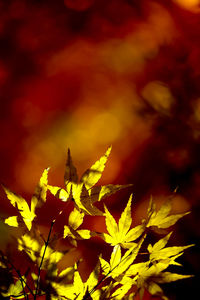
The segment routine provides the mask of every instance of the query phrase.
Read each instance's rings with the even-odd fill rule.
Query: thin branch
[[[36,292],[35,290],[34,300],[36,299],[38,292],[40,281],[40,275],[42,267],[42,266],[44,259],[46,251],[47,248],[49,243],[50,237],[53,227],[54,223],[55,223],[55,219],[51,222],[51,226],[48,234],[47,241],[45,242],[45,246],[43,254],[41,260],[40,265],[38,271],[38,276],[36,286]]]
[[[21,282],[22,287],[24,296],[25,296],[25,300],[26,298],[26,293],[24,289],[24,283],[25,285],[28,289],[32,296],[34,296],[33,292],[32,290],[24,279],[20,272],[8,258],[8,257],[3,254],[1,250],[0,252],[1,256],[2,256],[3,260],[11,265],[12,269],[14,269],[18,276]]]

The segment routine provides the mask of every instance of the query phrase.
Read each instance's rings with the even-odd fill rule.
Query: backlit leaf
[[[110,264],[100,256],[99,258],[102,270],[103,270],[103,274],[106,275],[109,273],[110,269]]]
[[[32,224],[32,222],[35,217],[36,216],[34,211],[31,211],[27,203],[22,197],[17,195],[9,190],[8,188],[4,187],[4,189],[8,198],[13,206],[17,208],[22,217],[24,222],[29,230],[31,230]]]
[[[106,206],[104,204],[105,212],[105,216],[106,226],[109,233],[112,237],[117,235],[118,233],[118,228],[117,224],[115,220],[108,210]]]
[[[24,234],[21,238],[18,239],[18,250],[20,251],[24,250],[28,255],[31,259],[32,261],[36,262],[38,260],[39,256],[39,251],[40,253],[41,246],[37,240],[30,237],[28,234]]]
[[[36,216],[35,211],[36,207],[40,207],[45,201],[46,203],[47,183],[47,177],[49,168],[45,169],[43,173],[37,186],[36,187],[34,195],[32,196],[31,203],[31,209],[25,199],[9,190],[9,189],[3,186],[3,187],[10,202],[18,211],[20,214],[25,224],[29,231],[31,230],[32,226],[32,222]],[[9,218],[5,220],[8,225],[17,227],[17,220],[15,216],[14,215],[13,219]]]
[[[7,292],[2,292],[2,296],[5,297],[9,297],[11,299],[20,299],[24,298],[23,289],[22,283],[20,279],[15,283],[10,284],[9,288]],[[24,281],[25,280],[26,282],[26,279],[23,275],[22,277]]]
[[[69,193],[65,190],[59,187],[48,185],[48,190],[55,196],[65,202],[69,199],[70,195],[70,193]]]
[[[135,240],[141,236],[145,229],[145,227],[142,223],[141,225],[138,225],[131,229],[131,231],[130,229],[126,235],[125,240],[126,243],[130,242]]]
[[[128,202],[126,207],[122,213],[118,223],[119,235],[119,239],[126,235],[128,231],[130,228],[132,222],[131,213],[131,209],[132,195],[131,195]]]
[[[64,228],[64,232],[63,237],[66,238],[66,237],[71,238],[76,240],[89,239],[94,235],[90,230],[85,229],[75,230],[69,226],[65,225]]]
[[[149,292],[151,295],[160,297],[164,300],[168,300],[168,299],[165,295],[164,297],[163,291],[160,286],[156,283],[152,281],[151,280],[148,284],[148,288],[147,288]]]
[[[88,191],[91,198],[92,203],[97,202],[95,201],[100,201],[106,197],[107,197],[113,194],[122,189],[132,186],[132,184],[123,185],[119,185],[107,184],[109,185],[101,186],[95,186],[89,189]]]
[[[84,213],[80,211],[76,208],[74,208],[74,210],[70,213],[68,222],[69,226],[73,228],[75,230],[83,223]]]
[[[42,204],[46,202],[47,187],[48,183],[48,174],[49,168],[45,169],[35,189],[34,195],[32,196],[31,203],[31,211],[34,211],[35,213],[35,208],[37,207],[41,207]]]
[[[150,253],[159,251],[160,250],[165,247],[172,233],[171,231],[170,233],[163,238],[161,239],[153,245],[153,248],[152,246],[150,251],[149,251]],[[149,248],[147,249],[149,250]]]
[[[72,192],[74,200],[79,209],[80,209],[86,213],[87,214],[95,216],[96,215],[103,215],[103,212],[98,209],[97,207],[93,206],[92,202],[87,189],[86,188],[84,184],[80,184],[73,187]]]
[[[194,276],[192,275],[183,275],[174,273],[166,272],[162,272],[157,279],[157,282],[160,283],[166,283],[179,280],[184,279],[190,278]]]
[[[152,252],[150,255],[150,260],[154,260],[166,259],[177,255],[181,253],[183,253],[184,250],[189,248],[195,245],[189,245],[187,246],[179,246],[167,247],[162,249],[158,251]]]
[[[112,269],[119,265],[121,260],[121,247],[118,245],[116,245],[113,249],[111,256],[110,263],[110,268]]]
[[[18,240],[18,250],[21,251],[25,251],[32,261],[36,263],[39,267],[45,248],[45,245],[41,246],[41,244],[35,239],[31,237],[27,234],[25,234],[20,238]],[[62,252],[56,251],[51,248],[47,246],[42,266],[43,269],[50,269],[52,264],[57,264],[59,260],[63,257],[64,254]]]
[[[100,179],[109,155],[111,151],[111,147],[109,147],[105,154],[88,169],[84,173],[82,176],[80,181],[84,183],[87,189],[88,189],[95,185],[99,180]]]
[[[93,300],[97,300],[100,299],[100,292],[99,290],[95,290],[94,288],[98,283],[98,279],[100,271],[100,267],[99,262],[98,262],[94,269],[89,276],[85,284],[87,288],[88,292],[88,293]]]
[[[189,213],[189,212],[179,214],[169,215],[168,214],[170,213],[171,209],[171,199],[170,199],[164,203],[157,212],[156,209],[155,204],[152,199],[150,202],[150,205],[148,211],[148,218],[147,227],[157,227],[163,229],[167,228],[173,225],[181,218]]]
[[[113,246],[119,244],[124,248],[128,248],[128,249],[136,245],[135,240],[141,236],[145,229],[145,225],[143,224],[139,225],[134,228],[130,229],[131,223],[132,223],[131,212],[131,206],[132,196],[130,196],[129,200],[126,207],[122,213],[120,218],[119,221],[118,226],[115,220],[108,210],[106,206],[104,204],[105,210],[104,216],[105,215],[106,226],[109,234],[103,233],[102,236],[105,241]]]
[[[131,288],[133,284],[133,280],[129,278],[126,278],[126,282],[123,284],[117,289],[116,289],[112,295],[113,298],[114,296],[114,299],[119,300],[124,299],[124,297]]]
[[[6,218],[4,222],[10,226],[17,227],[19,226],[17,219],[17,216],[10,216],[12,217],[8,217],[7,220]]]

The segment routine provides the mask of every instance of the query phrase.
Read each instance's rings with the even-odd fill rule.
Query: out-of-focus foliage
[[[157,211],[155,204],[151,198],[146,218],[138,225],[132,228],[132,214],[131,210],[132,194],[130,197],[125,208],[117,222],[104,203],[104,212],[92,205],[97,202],[121,189],[129,186],[110,185],[106,186],[95,186],[102,175],[111,147],[99,160],[83,173],[80,183],[69,150],[64,177],[65,189],[47,184],[48,168],[44,171],[31,200],[31,209],[25,200],[4,187],[5,192],[12,205],[16,207],[23,222],[18,222],[16,216],[6,218],[4,223],[12,227],[20,227],[22,234],[16,239],[18,255],[22,253],[27,266],[26,273],[15,267],[11,250],[7,256],[1,251],[0,268],[5,269],[10,273],[11,279],[6,290],[4,285],[0,286],[1,295],[10,299],[37,299],[41,296],[54,300],[68,299],[73,300],[77,299],[82,300],[91,299],[95,300],[108,299],[134,299],[138,293],[142,296],[146,289],[152,296],[158,296],[164,300],[169,299],[165,296],[160,284],[193,277],[190,275],[184,275],[171,272],[170,266],[182,266],[177,260],[185,250],[194,245],[165,247],[171,238],[172,231],[152,244],[148,240],[150,233],[160,229],[167,229],[173,225],[182,217],[188,213],[170,215],[171,201],[166,202]],[[96,265],[85,282],[82,277],[79,267],[80,261],[69,267],[60,270],[59,261],[66,259],[67,253],[79,246],[79,240],[84,241],[92,238],[99,238],[106,244],[106,251],[110,253],[110,261],[105,260],[103,252],[96,259]],[[55,225],[58,221],[58,217],[64,212],[63,208],[52,220],[47,239],[43,237],[36,222],[37,210],[44,204],[48,205],[47,196],[47,190],[62,201],[72,204],[72,210],[70,211],[67,224],[63,224],[62,233],[56,231]],[[89,215],[94,219],[98,214],[105,218],[107,232],[96,232],[89,229],[80,229],[84,222],[84,215]],[[56,243],[59,239],[68,240],[71,244],[71,248],[56,250]],[[141,263],[141,255],[144,255],[144,259]]]

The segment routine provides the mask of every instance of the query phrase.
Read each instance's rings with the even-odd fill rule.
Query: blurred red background
[[[200,32],[200,6],[197,0],[154,1],[150,0],[56,0],[29,1],[21,0],[0,0],[0,169],[0,181],[13,190],[29,199],[44,168],[51,166],[49,182],[55,185],[62,185],[67,148],[71,149],[73,160],[80,174],[102,155],[110,144],[114,146],[101,183],[133,183],[133,188],[105,202],[116,217],[120,215],[130,193],[134,192],[134,224],[139,223],[144,215],[151,194],[159,204],[178,187],[173,203],[173,212],[193,211],[190,215],[176,225],[176,244],[199,243],[200,231],[199,213],[200,209]],[[175,283],[169,290],[172,299],[189,299],[198,279]],[[184,263],[184,271],[198,276],[200,268],[198,249],[194,249],[185,254]],[[1,189],[1,215],[7,215],[10,210],[9,203]],[[7,232],[2,223],[1,228],[1,245],[7,242]],[[97,231],[102,225],[101,220],[91,224]],[[43,226],[49,222],[44,217]]]

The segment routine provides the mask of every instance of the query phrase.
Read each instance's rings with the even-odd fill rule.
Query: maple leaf
[[[161,272],[169,266],[170,262],[164,264],[159,262],[152,265],[151,266],[151,261],[146,261],[148,262],[143,262],[131,265],[129,269],[126,272],[126,276],[134,276],[135,285],[136,285],[141,294],[143,294],[145,288],[146,289],[148,290],[150,294],[161,297],[161,298],[165,300],[169,299],[164,295],[162,288],[157,284],[160,283],[165,283],[178,280],[193,277],[190,275],[182,275],[174,273],[166,272]]]
[[[8,199],[9,199],[11,204],[17,209],[29,231],[31,230],[32,226],[32,222],[36,216],[35,211],[36,207],[40,207],[46,200],[47,184],[47,180],[48,170],[50,169],[45,169],[41,177],[39,182],[36,187],[34,195],[32,196],[31,203],[31,208],[29,208],[29,206],[25,199],[21,197],[21,196],[14,193],[4,186],[3,187]],[[11,216],[13,217],[8,217],[4,222],[10,226],[18,227],[19,225],[18,220],[18,216]]]
[[[83,223],[84,216],[85,214],[81,211],[75,207],[73,211],[70,214],[68,220],[68,226],[66,225],[64,225],[64,235],[63,233],[64,238],[68,237],[73,245],[76,246],[77,246],[77,244],[76,240],[89,239],[90,237],[95,235],[95,233],[93,233],[89,230],[85,229],[81,229],[77,230],[79,226]]]
[[[147,227],[156,227],[160,229],[165,229],[173,225],[181,218],[186,215],[190,213],[191,212],[189,212],[178,214],[169,215],[170,212],[172,207],[171,200],[172,199],[169,199],[162,205],[158,211],[156,211],[156,206],[151,197],[148,210],[148,214]]]
[[[18,238],[18,250],[21,251],[25,251],[32,261],[36,263],[39,267],[45,249],[46,253],[45,251],[45,256],[43,259],[43,263],[41,267],[42,269],[46,269],[48,270],[51,266],[53,264],[57,264],[61,259],[64,255],[62,252],[53,250],[53,249],[48,246],[47,248],[46,245],[41,246],[37,239],[33,238],[28,234],[24,234],[22,237]]]
[[[91,273],[86,282],[83,282],[77,268],[77,265],[75,263],[75,268],[73,284],[69,284],[65,285],[61,283],[51,283],[54,288],[58,296],[73,300],[74,299],[81,300],[85,298],[89,294],[91,297],[94,300],[99,300],[100,295],[100,291],[92,289],[97,285],[98,281],[99,269],[99,265],[97,264],[95,268]],[[91,294],[91,296],[89,291],[94,291]]]
[[[3,297],[9,297],[9,299],[20,299],[24,298],[23,287],[22,279],[25,283],[26,281],[26,280],[25,276],[21,276],[23,277],[15,282],[17,283],[14,283],[10,284],[10,285],[7,291],[1,293]]]
[[[64,178],[65,189],[59,187],[48,185],[49,191],[55,196],[63,201],[74,200],[75,204],[80,210],[86,214],[91,215],[103,215],[103,212],[93,205],[95,202],[100,201],[104,198],[124,188],[131,186],[132,185],[113,185],[111,184],[103,186],[95,186],[101,177],[103,172],[109,155],[111,151],[111,147],[109,147],[105,154],[98,160],[88,169],[83,173],[79,182],[78,183],[78,178],[77,171],[72,161],[70,151],[68,148],[68,153],[65,171]]]
[[[114,246],[109,263],[100,256],[99,258],[100,260],[101,266],[103,270],[103,274],[107,276],[110,276],[115,279],[119,277],[119,278],[123,277],[123,273],[132,265],[137,256],[143,242],[145,238],[145,237],[146,236],[142,237],[138,243],[139,244],[134,244],[131,249],[126,250],[125,254],[121,257],[121,248],[119,244],[115,246]]]
[[[111,149],[111,147],[109,147],[105,154],[88,169],[84,172],[80,180],[80,182],[83,182],[87,189],[88,189],[95,185],[99,180],[100,179],[109,155],[110,155]]]
[[[162,238],[152,246],[151,244],[148,245],[149,257],[149,261],[133,264],[126,271],[125,275],[130,277],[134,276],[134,279],[138,288],[141,289],[141,294],[145,287],[152,295],[158,296],[165,300],[167,299],[158,283],[164,283],[177,280],[191,277],[191,275],[182,275],[174,273],[166,272],[162,272],[166,269],[171,265],[176,265],[180,266],[181,265],[174,260],[184,253],[182,252],[193,245],[174,247],[165,247],[172,233],[171,232]]]
[[[182,255],[184,250],[194,246],[194,244],[189,245],[185,246],[180,246],[164,247],[167,237],[166,237],[164,238],[163,238],[159,241],[152,247],[153,246],[148,246],[148,250],[150,253],[150,260],[152,261],[156,260],[157,261],[175,257],[180,256],[179,254],[181,254]],[[166,235],[169,236],[170,234]]]
[[[132,241],[134,241],[141,236],[145,229],[145,228],[144,224],[139,225],[131,229],[130,228],[132,221],[131,214],[131,210],[132,194],[129,199],[126,207],[122,213],[118,223],[118,226],[115,220],[108,210],[106,206],[105,207],[105,220],[107,229],[109,234],[105,233],[102,234],[103,239],[108,243],[114,246],[119,244],[120,245],[124,248],[130,248],[134,245],[136,245],[137,244]]]

